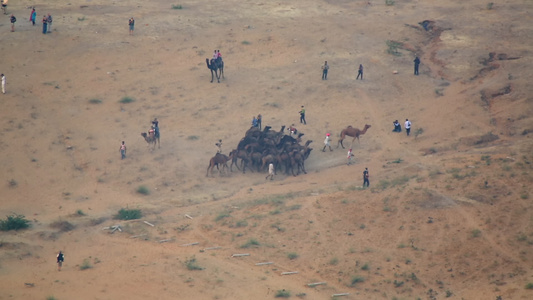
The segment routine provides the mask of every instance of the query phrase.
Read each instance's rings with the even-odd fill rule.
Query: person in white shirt
[[[330,133],[327,133],[325,138],[324,143],[325,144],[323,149],[322,152],[325,152],[326,147],[329,147],[330,151],[333,151],[330,145]]]
[[[2,93],[5,94],[6,92],[5,85],[6,87],[6,78],[4,74],[1,74],[1,79]]]
[[[270,180],[273,180],[273,177],[275,172],[273,163],[270,163],[269,165],[269,169],[268,173],[269,172],[265,179],[268,179],[270,176]]]
[[[404,124],[404,126],[406,130],[407,136],[409,136],[410,135],[411,123],[407,118]]]

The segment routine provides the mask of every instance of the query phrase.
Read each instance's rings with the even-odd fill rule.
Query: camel
[[[365,134],[367,130],[371,127],[371,125],[365,124],[364,128],[361,132],[361,130],[357,128],[353,128],[351,125],[341,131],[340,138],[338,142],[337,148],[339,147],[339,143],[344,149],[343,141],[347,135],[348,136],[353,137],[352,143],[354,142],[357,137],[358,143],[359,141],[359,137],[364,134]]]
[[[224,63],[221,58],[217,59],[213,59],[209,60],[209,58],[206,58],[206,62],[208,69],[210,69],[212,77],[211,82],[212,83],[213,82],[215,75],[219,84],[220,82],[220,77],[224,78]]]
[[[143,136],[145,140],[149,145],[149,148],[152,143],[153,145],[152,151],[153,149],[154,151],[157,141],[158,143],[158,137],[157,139],[154,135],[150,135],[144,132],[140,135]]]
[[[219,171],[220,175],[221,174],[223,170],[228,168],[227,163],[228,161],[232,159],[233,153],[230,153],[230,156],[225,155],[218,152],[215,156],[210,159],[209,165],[207,169],[206,177],[208,177],[210,168],[211,169],[211,173],[213,172],[215,165]],[[220,170],[219,165],[222,165],[222,170]]]

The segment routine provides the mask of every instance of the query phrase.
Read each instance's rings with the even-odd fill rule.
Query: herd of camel
[[[309,156],[312,150],[309,146],[313,141],[308,139],[303,146],[300,144],[303,134],[301,133],[296,137],[284,134],[285,126],[282,126],[280,131],[273,131],[270,126],[266,126],[262,131],[256,127],[251,127],[240,141],[236,149],[232,150],[228,155],[218,153],[210,159],[209,165],[207,169],[206,177],[213,172],[216,166],[221,174],[224,170],[228,169],[227,162],[232,161],[229,168],[232,173],[233,164],[245,174],[247,167],[251,172],[255,169],[259,172],[268,170],[269,164],[273,164],[275,170],[280,171],[284,170],[287,175],[291,174],[295,176],[299,175],[301,171],[306,174],[305,166],[304,162]],[[340,137],[337,147],[342,146],[344,149],[343,140],[348,136],[353,138],[352,143],[367,131],[372,126],[366,124],[362,130],[349,126],[341,131]]]

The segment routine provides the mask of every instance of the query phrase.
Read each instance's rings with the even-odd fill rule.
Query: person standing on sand
[[[121,159],[125,159],[126,157],[126,146],[124,141],[123,140],[121,146],[120,144],[120,148],[119,150],[121,154]]]
[[[416,56],[413,62],[414,62],[414,75],[419,75],[419,68],[420,60],[418,56]]]
[[[300,123],[303,123],[305,126],[306,124],[305,114],[306,112],[304,107],[302,104],[301,109],[299,113],[300,115]]]
[[[32,22],[33,27],[35,24],[36,16],[36,12],[34,7],[33,6],[32,11],[30,15],[30,22]]]
[[[57,261],[58,267],[58,271],[61,271],[61,268],[64,261],[64,253],[63,255],[62,251],[58,251],[60,252],[57,255]]]
[[[352,151],[352,149],[349,149],[347,156],[347,161],[348,159],[347,165],[353,164],[352,163],[352,158],[354,155]]]
[[[44,15],[42,21],[43,26],[42,31],[43,34],[46,34],[47,32],[48,19],[47,19],[46,15]]]
[[[363,180],[364,178],[363,188],[364,188],[366,184],[366,187],[369,187],[369,175],[368,168],[365,168],[365,169],[363,173]]]
[[[330,133],[327,133],[325,138],[324,143],[325,144],[323,148],[322,152],[325,152],[326,147],[329,147],[330,151],[333,151],[330,145]]]
[[[7,15],[7,6],[8,0],[2,0],[2,9],[5,15]]]
[[[132,35],[133,35],[134,29],[135,21],[133,17],[132,16],[129,20],[129,34]]]
[[[258,126],[259,130],[262,130],[262,115],[260,114],[258,114],[257,119]]]
[[[363,67],[361,63],[358,70],[358,74],[356,80],[359,79],[359,75],[361,78],[362,81],[363,79]]]
[[[1,79],[2,93],[5,94],[6,92],[6,78],[4,74],[1,74]]]
[[[11,26],[11,32],[14,32],[15,30],[15,22],[17,21],[16,17],[12,14],[10,18]]]
[[[47,19],[48,27],[47,32],[51,32],[52,30],[51,31],[52,22],[53,20],[51,15],[49,13]]]
[[[322,67],[322,80],[327,80],[328,70],[329,70],[329,66],[326,60],[324,64]]]
[[[252,127],[253,127],[257,128],[258,126],[258,121],[256,117],[257,116],[253,116],[252,122],[251,123]]]
[[[404,124],[404,126],[408,137],[410,135],[411,123],[407,118]]]
[[[269,165],[269,169],[268,173],[269,172],[265,179],[267,180],[270,176],[270,180],[273,180],[273,177],[275,172],[273,163],[270,163]]]

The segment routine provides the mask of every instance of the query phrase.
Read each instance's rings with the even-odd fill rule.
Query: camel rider
[[[149,131],[149,136],[152,138],[156,137],[155,136],[155,127],[153,126],[151,126],[151,129]]]
[[[222,144],[222,140],[220,138],[219,142],[218,142],[215,144],[217,148],[217,152],[216,153],[218,154],[222,152],[221,149]]]
[[[217,50],[214,50],[213,59],[214,60],[216,60],[218,58],[218,54]]]
[[[222,56],[219,49],[218,51],[217,49],[217,59],[218,59],[222,60]]]

